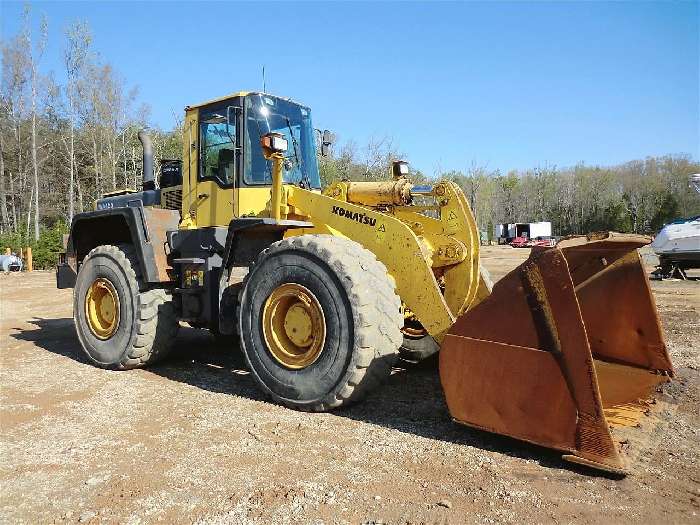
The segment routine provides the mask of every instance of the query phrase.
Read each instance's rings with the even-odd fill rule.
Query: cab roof
[[[273,97],[282,100],[304,107],[308,109],[308,107],[288,97],[282,97],[268,93],[252,91],[240,91],[225,96],[209,100],[196,104],[185,106],[185,111],[211,105],[220,102],[236,97],[244,97],[250,95],[256,94]]]

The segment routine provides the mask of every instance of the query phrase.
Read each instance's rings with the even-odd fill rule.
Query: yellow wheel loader
[[[384,182],[337,181],[321,191],[316,146],[324,155],[332,138],[313,129],[310,109],[291,100],[262,93],[240,93],[186,108],[181,162],[164,162],[158,189],[154,183],[153,156],[148,136],[142,132],[144,177],[143,191],[118,191],[97,200],[96,210],[75,216],[57,272],[58,288],[74,288],[74,318],[81,347],[90,361],[103,368],[128,369],[154,363],[166,354],[182,322],[208,330],[243,352],[255,382],[275,401],[300,410],[324,411],[357,401],[389,375],[399,354],[415,360],[440,350],[440,374],[449,410],[458,422],[562,450],[567,459],[617,473],[624,470],[622,452],[611,427],[637,425],[657,385],[674,374],[637,248],[649,241],[642,237],[610,234],[564,240],[553,248],[534,250],[529,260],[492,287],[479,263],[479,237],[474,218],[461,189],[449,180],[417,187],[408,180],[406,163],[395,161]]]

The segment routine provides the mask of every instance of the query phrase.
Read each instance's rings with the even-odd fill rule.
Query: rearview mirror
[[[330,130],[325,130],[321,133],[319,129],[319,133],[321,140],[320,139],[321,145],[320,146],[321,151],[321,155],[324,157],[330,156],[331,151],[331,147],[335,140],[335,136]]]
[[[397,160],[392,162],[392,175],[395,180],[408,176],[409,172],[409,166],[407,162],[403,160]]]

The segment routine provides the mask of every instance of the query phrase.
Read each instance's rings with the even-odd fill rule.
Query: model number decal
[[[367,216],[366,214],[345,209],[339,206],[332,206],[332,213],[360,223],[369,225],[373,227],[376,223],[376,219]]]

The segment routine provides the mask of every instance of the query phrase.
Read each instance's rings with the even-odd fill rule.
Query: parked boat
[[[674,278],[687,279],[687,269],[700,268],[700,215],[689,218],[676,220],[669,224],[665,225],[657,235],[651,245],[653,251],[659,256],[659,265],[653,274],[660,278]],[[700,173],[690,176],[690,186],[700,193]]]

